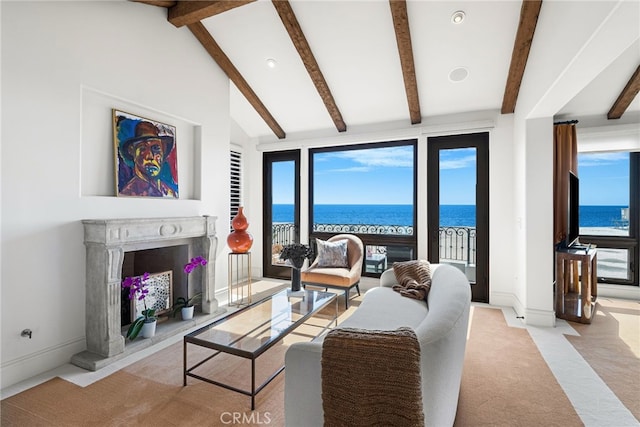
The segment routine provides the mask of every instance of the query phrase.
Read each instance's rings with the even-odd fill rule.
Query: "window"
[[[620,152],[595,152],[591,153],[580,153],[578,157],[578,175],[580,182],[579,196],[580,200],[579,215],[581,243],[595,244],[598,248],[597,272],[599,282],[615,284],[638,285],[638,273],[635,268],[638,264],[638,229],[640,225],[638,219],[640,177],[637,175],[640,168],[640,153]]]
[[[630,153],[620,152],[612,153],[581,153],[578,157],[578,175],[580,183],[580,203],[579,212],[580,234],[590,235],[629,236],[630,159]]]
[[[314,149],[310,150],[310,171],[309,208],[311,237],[325,239],[335,234],[344,233],[357,234],[363,241],[367,255],[363,273],[379,274],[394,261],[413,259],[417,251],[414,231],[416,222],[416,140],[409,140]]]
[[[241,180],[242,158],[242,154],[239,152],[231,150],[230,153],[230,218],[232,219],[236,215],[241,204]],[[230,222],[229,226],[231,231],[233,229]]]

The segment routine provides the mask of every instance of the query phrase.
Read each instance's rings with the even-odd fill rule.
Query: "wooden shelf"
[[[556,251],[556,280],[555,299],[556,317],[571,321],[590,324],[596,307],[597,291],[597,252],[595,248],[588,247],[584,249],[570,249]]]

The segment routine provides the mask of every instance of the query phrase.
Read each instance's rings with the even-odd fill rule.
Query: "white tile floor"
[[[523,324],[512,308],[493,307],[502,311],[509,327],[526,328],[533,340],[586,427],[601,427],[606,426],[617,427],[640,426],[640,423],[621,402],[565,337],[565,335],[579,335],[568,322],[557,318],[556,328],[531,327]],[[183,336],[179,335],[126,358],[96,372],[90,372],[70,364],[65,365],[0,391],[0,397],[4,399],[57,376],[83,387],[91,384],[133,363],[181,340]],[[490,307],[484,303],[477,306]]]

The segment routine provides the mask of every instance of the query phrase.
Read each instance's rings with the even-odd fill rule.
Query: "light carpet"
[[[182,387],[183,347],[181,341],[86,387],[79,387],[60,378],[56,378],[3,400],[0,407],[2,426],[221,426],[233,424],[284,426],[284,371],[256,397],[256,411],[251,411],[249,397],[190,378],[186,387]],[[508,327],[500,309],[474,306],[472,310],[456,426],[579,426],[583,424],[537,349],[526,329]],[[638,366],[638,342],[623,344],[613,337],[600,351],[594,352],[593,340],[602,341],[616,326],[603,321],[597,316],[592,324],[579,328],[582,337],[569,337],[576,347],[598,372],[609,370],[611,374],[603,374],[603,378],[637,417],[637,381],[625,377],[624,373],[635,373]],[[202,368],[206,374],[247,389],[250,376],[249,361],[221,354]],[[276,346],[257,359],[258,382],[271,374],[282,362],[287,346],[293,341],[305,339],[308,331],[302,330],[300,335],[291,334],[282,344]],[[617,305],[615,300],[611,306],[603,304],[619,327],[621,314],[632,314],[638,323],[637,305]],[[344,312],[344,297],[340,296],[341,321],[357,308],[362,297],[352,298],[349,310]],[[634,324],[634,319],[625,317],[624,323]],[[616,359],[607,350],[623,357]]]

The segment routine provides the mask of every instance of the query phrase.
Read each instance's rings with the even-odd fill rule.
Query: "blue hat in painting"
[[[127,163],[133,163],[134,161],[130,148],[139,142],[150,140],[159,140],[163,143],[164,151],[164,158],[166,158],[173,148],[174,142],[174,136],[170,135],[160,135],[157,127],[149,121],[140,121],[135,128],[134,136],[124,141],[121,145],[121,154]]]

